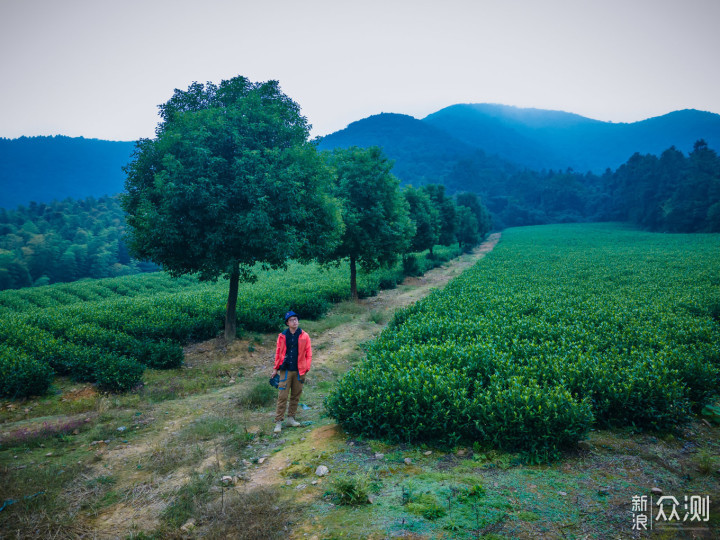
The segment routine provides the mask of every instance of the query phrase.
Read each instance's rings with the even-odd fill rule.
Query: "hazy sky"
[[[689,107],[720,113],[720,30],[720,0],[353,0],[23,0],[0,0],[0,137],[61,134],[115,140],[133,140],[154,135],[158,105],[168,100],[175,88],[185,89],[194,81],[215,83],[241,74],[254,81],[278,80],[284,92],[299,103],[317,136],[344,128],[348,123],[381,112],[405,113],[420,118],[451,104],[485,102],[568,111],[601,120],[631,122]]]

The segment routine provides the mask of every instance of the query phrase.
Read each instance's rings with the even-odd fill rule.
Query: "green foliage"
[[[167,340],[162,340],[158,342],[146,342],[144,345],[145,349],[141,357],[144,364],[148,367],[156,369],[167,369],[178,368],[182,365],[184,354],[182,347],[179,343]]]
[[[488,257],[437,292],[398,313],[370,348],[365,362],[347,373],[324,403],[328,411],[348,432],[397,441],[430,441],[452,444],[459,440],[480,441],[506,450],[523,452],[533,462],[555,458],[562,449],[573,446],[593,424],[626,426],[665,431],[686,421],[693,407],[698,410],[715,396],[720,382],[720,324],[706,309],[716,301],[720,248],[717,235],[668,237],[605,225],[514,229],[505,231],[502,242]]]
[[[557,386],[542,387],[534,380],[525,378],[521,375],[512,376],[506,380],[504,375],[493,374],[483,392],[478,392],[469,404],[468,415],[474,422],[478,440],[485,441],[498,448],[510,451],[521,450],[534,460],[542,462],[558,458],[558,450],[571,447],[587,433],[593,421],[590,399],[576,400],[567,389]]]
[[[427,184],[422,186],[421,190],[428,195],[434,207],[438,210],[440,222],[439,239],[439,243],[448,246],[458,241],[456,236],[458,220],[457,219],[457,207],[452,199],[446,195],[446,189],[444,185],[438,184]]]
[[[489,233],[492,228],[492,219],[488,210],[482,203],[476,193],[470,192],[463,192],[456,195],[455,199],[458,207],[467,207],[473,214],[477,222],[478,230],[478,234],[481,239],[485,237]]]
[[[698,140],[687,158],[673,146],[659,156],[635,154],[613,174],[609,182],[608,189],[613,201],[613,211],[617,217],[630,221],[650,230],[677,232],[720,232],[719,208],[720,200],[720,159],[704,140]]]
[[[0,338],[10,358],[26,358],[16,374],[27,373],[28,388],[17,393],[8,386],[5,395],[20,397],[28,392],[43,393],[53,370],[81,381],[97,381],[97,360],[101,358],[130,358],[145,366],[158,369],[172,369],[182,365],[183,353],[181,344],[215,337],[222,328],[227,282],[207,283],[190,277],[172,278],[162,272],[143,275],[47,286],[17,291],[0,291]],[[264,271],[258,266],[256,284],[240,284],[239,319],[245,329],[263,332],[276,331],[282,323],[280,316],[290,306],[304,319],[317,319],[326,312],[331,303],[349,299],[346,281],[348,262],[329,268],[289,262],[287,270]],[[374,294],[383,286],[393,287],[404,278],[400,263],[371,273],[360,272],[358,279],[359,294],[364,297]],[[429,259],[423,254],[414,255],[422,272],[459,254],[459,247],[437,247],[434,258]],[[110,372],[108,388],[132,388],[138,381],[114,383]],[[108,366],[104,366],[103,377],[107,375]]]
[[[406,276],[418,276],[422,274],[417,256],[413,254],[409,254],[404,256],[402,262],[403,274]]]
[[[412,498],[410,502],[406,505],[409,512],[423,517],[429,520],[434,520],[445,516],[446,510],[435,495],[431,493],[424,493]]]
[[[114,392],[126,392],[137,386],[141,381],[145,367],[134,359],[122,357],[114,357],[111,356],[98,359],[95,366],[95,378],[100,388]]]
[[[458,206],[456,214],[457,221],[456,230],[456,237],[463,250],[467,252],[471,251],[473,247],[479,244],[481,239],[478,223],[476,218],[472,211],[467,207],[463,206]]]
[[[259,407],[271,405],[277,398],[278,391],[269,385],[267,380],[263,380],[252,386],[239,400],[242,405]]]
[[[123,240],[125,229],[125,218],[117,197],[102,197],[79,200],[67,199],[46,204],[31,203],[28,207],[22,206],[14,210],[0,212],[0,290],[10,289],[73,281],[86,277],[99,278],[127,275],[156,270],[156,266],[131,259]]]
[[[358,474],[354,475],[343,475],[332,479],[332,493],[338,504],[350,506],[355,506],[369,504],[369,481],[366,475]]]
[[[54,376],[54,371],[48,364],[25,354],[3,343],[0,347],[0,395],[12,399],[44,394],[52,383]]]
[[[416,189],[411,186],[407,186],[402,192],[408,204],[410,219],[415,223],[415,232],[410,245],[410,250],[415,252],[430,249],[439,242],[440,232],[440,216],[439,209],[434,206],[432,201],[426,191]]]

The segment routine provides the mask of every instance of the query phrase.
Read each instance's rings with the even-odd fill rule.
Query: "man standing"
[[[288,328],[278,335],[272,378],[279,373],[278,396],[274,433],[280,433],[288,399],[288,394],[290,395],[287,424],[292,427],[297,427],[301,425],[295,418],[296,413],[306,374],[310,369],[312,357],[311,341],[309,335],[300,328],[298,316],[292,311],[288,311],[284,317],[285,323]]]

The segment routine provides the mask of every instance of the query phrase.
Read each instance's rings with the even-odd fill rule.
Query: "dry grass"
[[[271,539],[287,537],[292,525],[303,513],[301,506],[297,503],[282,497],[280,490],[276,488],[259,488],[248,492],[229,491],[219,500],[215,500],[203,506],[198,513],[198,536],[211,539],[229,538],[242,539]]]

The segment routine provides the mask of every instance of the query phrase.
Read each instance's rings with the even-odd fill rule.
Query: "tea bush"
[[[0,344],[0,396],[12,398],[45,394],[54,378],[54,371],[49,365],[28,356],[4,344]]]
[[[143,373],[145,369],[143,365],[131,358],[119,357],[104,357],[97,361],[95,372],[95,378],[100,388],[115,392],[125,392],[131,390],[141,382]]]

